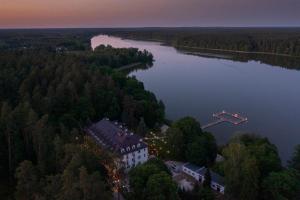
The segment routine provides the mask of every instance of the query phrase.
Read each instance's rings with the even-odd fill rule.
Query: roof
[[[143,141],[142,143],[142,138],[135,134],[131,132],[122,124],[117,122],[113,122],[106,118],[98,122],[91,125],[85,129],[87,133],[91,135],[95,140],[103,146],[107,148],[120,154],[125,154],[133,152],[147,147],[147,146]]]
[[[177,161],[169,160],[167,161],[165,161],[166,166],[167,165],[170,165],[178,167],[181,167],[185,165],[185,163]]]
[[[218,174],[210,170],[211,180],[214,182],[219,184],[220,185],[224,186],[225,184],[224,178]],[[207,168],[204,167],[202,168],[198,170],[197,169],[197,173],[198,173],[204,177],[206,172]]]
[[[164,124],[164,126],[163,124],[160,128],[162,133],[166,133],[169,128],[169,126]]]
[[[216,162],[220,162],[224,161],[224,157],[222,155],[218,154],[217,155],[217,156],[215,160]]]
[[[196,165],[189,163],[188,163],[183,166],[195,172],[200,169],[204,167],[200,167]]]

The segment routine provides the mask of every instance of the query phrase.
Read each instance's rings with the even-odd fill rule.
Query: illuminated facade
[[[88,134],[92,136],[98,144],[107,149],[115,153],[119,156],[117,160],[121,161],[121,165],[127,170],[131,169],[131,168],[143,163],[148,160],[148,146],[143,142],[141,137],[129,131],[124,125],[117,122],[110,121],[109,119],[105,118],[98,122],[91,125],[87,128],[85,130]]]

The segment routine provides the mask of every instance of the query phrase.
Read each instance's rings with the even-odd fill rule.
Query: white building
[[[182,166],[186,163],[175,161],[174,161],[168,160],[170,161],[165,161],[165,164],[171,172],[172,174],[176,174],[181,172],[182,170]]]
[[[141,137],[131,132],[123,125],[117,122],[113,122],[106,118],[92,125],[84,130],[95,139],[97,143],[115,153],[119,156],[120,163],[125,169],[129,170],[129,169],[145,162],[148,160],[148,149],[147,145],[143,142]]]
[[[188,163],[182,167],[182,171],[187,174],[191,176],[201,183],[203,183],[205,179],[205,174],[207,170],[207,168],[203,167],[199,167],[195,165]],[[224,178],[210,170],[211,180],[211,188],[223,194],[224,194],[225,190]]]
[[[195,165],[188,163],[184,165],[182,167],[182,171],[187,174],[191,176],[197,180],[198,182],[200,179],[200,175],[196,172],[200,169],[202,168]]]

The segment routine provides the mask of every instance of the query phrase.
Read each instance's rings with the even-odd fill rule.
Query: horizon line
[[[288,26],[290,25],[284,26],[286,25],[279,26],[275,26],[269,25],[263,26],[260,25],[256,26],[135,26],[121,27],[123,26],[117,27],[119,26],[111,27],[14,27],[8,28],[10,27],[5,28],[1,28],[0,26],[0,30],[36,30],[55,29],[138,29],[157,28],[300,28],[300,26]]]

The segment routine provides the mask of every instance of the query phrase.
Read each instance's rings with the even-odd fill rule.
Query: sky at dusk
[[[0,0],[0,28],[31,28],[60,27],[137,27],[160,26],[300,26],[300,0]]]

